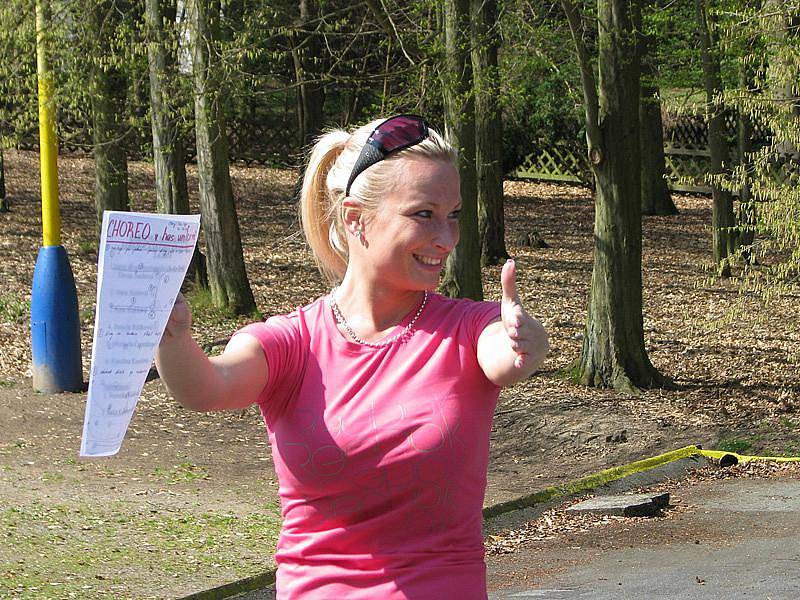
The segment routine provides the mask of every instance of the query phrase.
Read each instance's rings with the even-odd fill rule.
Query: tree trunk
[[[169,214],[188,214],[189,208],[188,193],[184,160],[184,145],[180,135],[177,118],[177,112],[172,104],[168,89],[175,83],[175,58],[170,51],[169,37],[164,24],[174,22],[174,5],[170,6],[165,0],[146,0],[145,12],[148,30],[148,64],[150,88],[151,119],[156,190],[156,203],[158,212]]]
[[[170,37],[165,28],[167,23],[175,24],[176,5],[168,0],[146,0],[145,10],[148,38],[147,48],[150,89],[151,124],[152,132],[157,212],[167,214],[189,214],[189,203],[184,154],[184,144],[178,124],[178,112],[168,91],[177,79],[175,54],[169,41]],[[198,248],[196,248],[185,279],[203,287],[208,287],[208,283],[205,260]]]
[[[642,211],[643,215],[673,215],[679,213],[672,199],[665,176],[665,163],[663,131],[659,89],[657,83],[657,71],[652,54],[653,37],[640,33],[639,38],[639,45],[642,76],[641,81],[641,95],[639,107],[641,171],[641,191]]]
[[[752,122],[748,114],[739,109],[737,116],[737,149],[739,163],[744,173],[744,179],[739,191],[739,210],[737,218],[738,228],[738,241],[743,262],[750,264],[757,264],[757,257],[752,248],[755,236],[756,218],[756,210],[755,201],[751,193],[750,172],[752,168],[752,160],[751,155],[753,148],[752,140],[754,131]],[[744,90],[752,90],[755,84],[752,69],[742,61],[739,65],[739,85]]]
[[[481,265],[498,265],[509,257],[505,244],[505,235],[503,201],[502,145],[502,121],[499,103],[498,58],[499,36],[497,29],[497,0],[472,0],[473,30],[472,57],[475,94],[475,130],[476,142],[475,153],[477,180],[478,233],[481,244]]]
[[[96,229],[99,235],[104,210],[129,211],[127,154],[125,146],[126,130],[126,106],[128,82],[126,74],[113,60],[94,65],[91,73],[92,99],[91,105],[93,130],[93,144],[95,167],[95,185]],[[89,11],[97,38],[98,56],[113,56],[111,45],[120,20],[120,14],[128,9],[127,5],[115,0],[98,0]]]
[[[4,157],[2,148],[0,148],[0,212],[9,212],[9,206],[8,201],[6,197],[5,174],[4,163]]]
[[[596,185],[594,240],[594,263],[582,352],[574,367],[574,378],[582,385],[613,388],[635,394],[640,388],[663,387],[671,384],[651,364],[644,345],[642,309],[641,245],[641,187],[639,122],[629,116],[638,114],[640,69],[635,38],[638,4],[624,0],[598,0],[599,85],[596,89],[590,59],[583,41],[580,16],[570,0],[562,0],[580,61],[584,91],[590,163],[593,169]]]
[[[192,56],[195,91],[195,113],[198,172],[200,185],[200,203],[207,248],[207,263],[212,300],[215,306],[241,314],[251,314],[255,309],[255,303],[245,269],[240,233],[230,179],[227,139],[220,90],[220,68],[217,63],[216,46],[219,24],[219,4],[212,8],[203,0],[191,0],[190,5],[190,21],[192,33]]]
[[[324,123],[324,114],[325,92],[324,86],[320,83],[322,58],[322,49],[318,34],[304,31],[311,19],[308,3],[314,0],[299,0],[299,18],[291,35],[292,55],[295,73],[298,113],[298,123],[301,146],[308,147],[313,143],[313,139],[321,133]]]
[[[441,286],[442,292],[451,297],[465,297],[479,300],[483,298],[480,267],[481,253],[477,219],[477,181],[475,165],[475,119],[471,60],[470,55],[470,0],[446,0],[444,8],[444,22],[446,50],[445,95],[446,127],[449,139],[459,150],[459,171],[461,183],[462,210],[460,214],[460,241],[448,258]]]
[[[710,175],[721,175],[730,165],[730,153],[724,134],[724,106],[721,99],[722,87],[719,52],[715,27],[709,18],[708,4],[709,0],[695,0],[695,6],[698,22],[704,81],[707,101],[706,108],[706,116],[708,124],[708,138],[710,153]],[[712,235],[713,257],[719,277],[729,277],[731,273],[729,258],[735,253],[736,245],[735,219],[732,194],[720,188],[719,184],[712,182],[713,209],[712,214]]]

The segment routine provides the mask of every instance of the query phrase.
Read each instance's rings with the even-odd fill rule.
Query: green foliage
[[[730,20],[732,24],[722,30],[722,49],[739,60],[742,68],[748,71],[749,77],[726,91],[725,100],[728,105],[750,120],[753,126],[769,133],[765,144],[747,153],[731,171],[718,178],[719,185],[737,194],[743,189],[749,192],[750,201],[742,209],[751,211],[756,217],[752,223],[741,223],[738,230],[741,235],[752,234],[754,241],[741,249],[734,259],[738,261],[754,255],[759,263],[746,262],[741,278],[743,289],[758,291],[767,302],[776,294],[789,293],[797,288],[800,269],[800,148],[800,105],[797,101],[797,82],[800,77],[800,33],[797,28],[796,21],[800,13],[800,0],[774,0],[759,8],[738,5]],[[795,18],[795,26],[790,24],[790,15]]]
[[[10,147],[16,145],[21,139],[34,133],[37,126],[35,25],[33,0],[17,1],[0,3],[0,56],[4,57],[0,62],[0,147]]]
[[[0,321],[7,323],[17,323],[30,314],[30,300],[19,298],[11,293],[0,293]]]
[[[565,142],[570,145],[580,145],[584,142],[582,98],[579,70],[574,56],[569,30],[561,7],[540,3],[520,3],[508,2],[501,23],[504,44],[500,56],[500,79],[502,86],[502,96],[498,100],[502,107],[504,124],[503,167],[507,172],[523,162],[525,157],[535,149],[551,145],[555,142]]]
[[[718,444],[718,450],[725,452],[730,452],[738,454],[742,454],[744,453],[753,447],[753,442],[749,440],[732,435],[721,438]]]

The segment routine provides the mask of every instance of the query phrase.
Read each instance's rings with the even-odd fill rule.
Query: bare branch
[[[590,154],[593,148],[601,147],[601,134],[598,121],[599,103],[596,82],[589,54],[583,39],[583,30],[581,22],[581,15],[572,0],[561,0],[569,25],[580,67],[581,77],[584,96],[584,105],[586,117],[587,137]]]

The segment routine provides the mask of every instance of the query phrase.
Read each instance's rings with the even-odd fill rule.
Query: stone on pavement
[[[668,492],[658,494],[631,494],[597,497],[581,502],[566,509],[569,513],[589,513],[613,516],[624,516],[628,517],[639,516],[655,516],[662,509],[668,506],[670,496]]]

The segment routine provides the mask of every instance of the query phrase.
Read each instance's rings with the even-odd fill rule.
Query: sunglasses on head
[[[389,118],[381,123],[373,130],[363,148],[351,172],[346,188],[346,195],[349,195],[351,186],[358,175],[371,166],[379,162],[390,154],[410,147],[420,143],[428,137],[428,125],[423,117],[416,115],[404,114]]]

